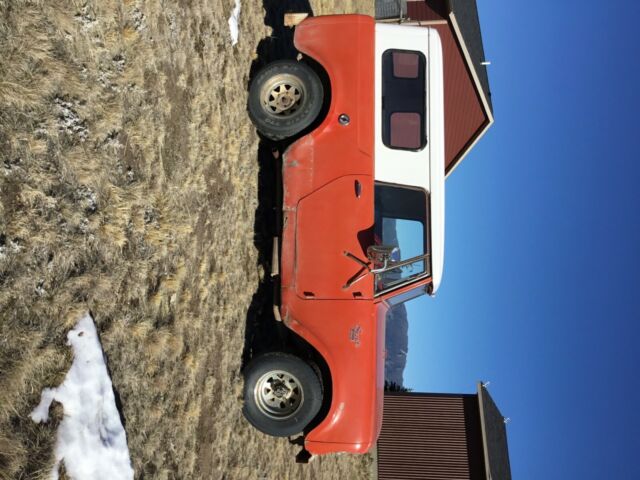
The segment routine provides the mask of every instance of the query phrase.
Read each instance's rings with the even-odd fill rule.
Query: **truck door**
[[[361,265],[345,254],[347,252],[363,261],[367,260],[366,249],[372,243],[374,215],[374,189],[373,178],[368,175],[347,175],[334,180],[301,200],[298,205],[297,214],[295,265],[295,285],[297,296],[308,299],[341,299],[361,300],[373,298],[373,279],[370,274],[349,286],[349,281],[363,271]]]

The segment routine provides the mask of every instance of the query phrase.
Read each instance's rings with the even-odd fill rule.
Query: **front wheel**
[[[323,86],[316,73],[307,65],[300,62],[288,60],[281,60],[269,64],[258,73],[252,82],[249,91],[248,109],[251,120],[259,131],[265,136],[273,140],[282,140],[296,135],[313,123],[320,113],[323,101]]]
[[[286,437],[300,433],[317,415],[322,404],[322,389],[320,381],[314,370],[306,363],[295,356],[279,353],[270,353],[258,357],[251,361],[244,371],[245,382],[244,387],[244,401],[243,414],[254,427],[266,434],[279,437]]]

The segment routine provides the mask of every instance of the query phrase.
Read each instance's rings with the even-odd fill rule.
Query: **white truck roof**
[[[441,282],[444,262],[445,173],[443,57],[440,38],[436,30],[431,28],[396,25],[376,24],[375,30],[375,180],[393,184],[415,186],[423,189],[429,193],[430,247],[432,270],[432,295],[436,292]],[[382,54],[389,49],[420,51],[426,56],[427,81],[426,112],[427,143],[423,150],[415,151],[393,149],[384,145],[382,138]]]

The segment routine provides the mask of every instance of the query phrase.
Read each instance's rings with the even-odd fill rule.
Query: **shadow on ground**
[[[264,268],[265,276],[253,296],[246,318],[245,343],[242,358],[242,367],[256,355],[264,352],[284,349],[288,330],[282,323],[275,320],[272,309],[274,290],[274,286],[270,276],[273,237],[278,235],[281,203],[278,187],[281,155],[289,144],[281,142],[275,142],[262,138],[259,145],[257,159],[259,166],[258,189],[258,206],[255,213],[254,234],[254,244],[258,251],[258,263]],[[250,68],[250,82],[261,68],[273,61],[284,59],[295,59],[298,53],[293,44],[294,29],[284,26],[284,14],[288,12],[305,12],[312,16],[312,10],[308,0],[263,0],[265,14],[264,23],[272,29],[271,35],[260,42],[257,48],[257,56]]]

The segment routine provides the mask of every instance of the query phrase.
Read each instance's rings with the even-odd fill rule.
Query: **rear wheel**
[[[279,353],[269,353],[253,359],[245,369],[244,400],[243,414],[252,425],[262,432],[273,436],[284,437],[300,433],[317,415],[322,404],[322,389],[320,381],[312,367],[295,356]]]
[[[281,60],[269,64],[256,75],[250,86],[248,106],[250,118],[258,130],[265,136],[274,140],[282,140],[295,135],[299,133],[311,124],[319,115],[323,100],[323,89],[321,81],[313,70],[307,65],[300,62],[288,60]]]

